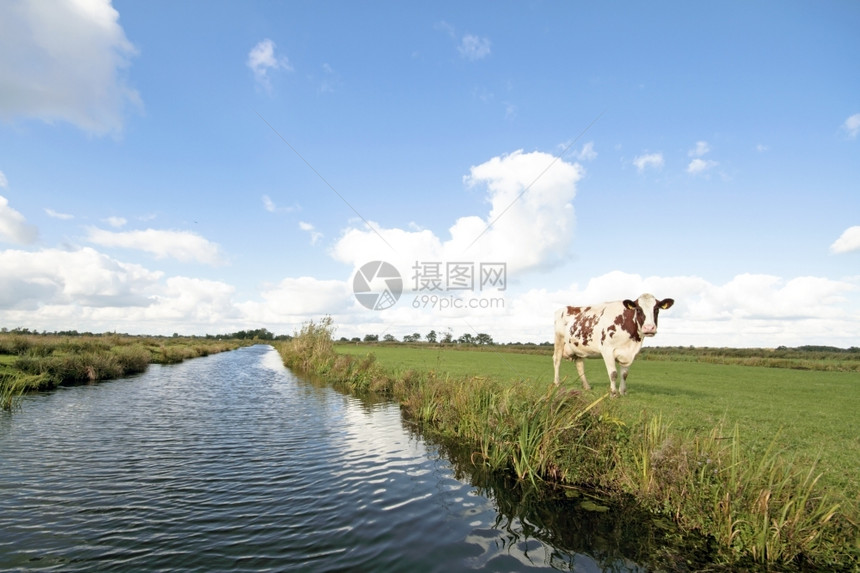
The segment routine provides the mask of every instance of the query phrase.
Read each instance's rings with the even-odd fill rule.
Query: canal
[[[396,403],[369,403],[300,378],[284,368],[274,348],[256,346],[167,366],[154,365],[142,375],[93,385],[72,387],[26,397],[17,411],[0,413],[0,571],[458,571],[462,570],[523,571],[546,569],[585,571],[646,571],[636,560],[654,528],[641,529],[620,511],[579,499],[533,497],[501,478],[476,474],[451,448],[427,441],[403,418]]]

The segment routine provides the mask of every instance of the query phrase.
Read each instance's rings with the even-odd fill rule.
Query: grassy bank
[[[249,342],[245,341],[177,337],[169,338],[120,336],[116,335],[67,337],[26,334],[0,334],[0,407],[11,410],[18,398],[27,392],[53,389],[61,385],[78,384],[117,378],[145,371],[150,363],[168,364],[177,363],[187,359],[234,349]]]
[[[708,428],[711,419],[676,423],[674,407],[643,408],[644,382],[649,377],[636,362],[631,377],[631,397],[612,401],[599,391],[582,392],[569,381],[560,390],[549,384],[551,369],[544,355],[457,352],[472,366],[460,369],[452,367],[450,356],[439,351],[415,350],[426,354],[405,353],[394,359],[383,356],[382,348],[333,347],[330,320],[306,324],[294,339],[279,346],[288,368],[323,376],[335,385],[352,392],[378,392],[399,401],[406,415],[440,434],[457,440],[473,448],[472,462],[495,471],[509,472],[524,482],[586,488],[612,498],[631,495],[652,512],[673,518],[683,530],[711,536],[719,548],[719,562],[740,565],[757,563],[772,567],[801,567],[822,570],[851,570],[859,565],[856,505],[821,484],[821,466],[804,456],[785,451],[778,437],[755,447],[747,446],[747,427],[727,414]],[[653,390],[652,405],[677,393],[694,403],[703,401],[696,393],[696,372],[687,370],[676,385]],[[600,373],[590,366],[595,388],[605,388]],[[793,416],[784,420],[790,425],[808,403],[795,403]],[[666,368],[676,364],[660,361],[652,364]],[[712,387],[715,381],[697,381],[703,387]]]
[[[671,355],[662,348],[660,360],[636,360],[630,371],[628,399],[612,401],[611,414],[631,425],[637,422],[643,411],[662,416],[676,433],[706,433],[717,426],[740,429],[745,448],[760,453],[771,446],[795,456],[799,462],[808,465],[816,461],[823,474],[821,481],[838,495],[850,500],[860,498],[860,436],[857,432],[857,413],[860,409],[860,381],[856,373],[815,367],[806,370],[743,366],[738,363],[710,362],[716,354],[706,354],[709,358],[698,362],[690,349],[682,349],[677,360],[670,360]],[[360,359],[372,353],[380,365],[396,372],[409,370],[432,371],[456,377],[488,377],[508,383],[532,386],[535,392],[544,391],[553,380],[551,354],[496,352],[490,347],[477,351],[427,345],[353,345],[335,345],[336,353],[353,355]],[[594,400],[608,390],[608,379],[602,358],[585,362],[586,374],[593,388],[584,394]],[[561,371],[565,388],[580,389],[573,363],[563,362]],[[725,359],[754,360],[754,350],[745,350],[741,356],[721,355]]]

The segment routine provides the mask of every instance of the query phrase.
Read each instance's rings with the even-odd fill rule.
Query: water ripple
[[[27,398],[21,412],[0,414],[0,570],[26,571],[189,571],[330,570],[445,571],[466,569],[521,570],[554,566],[545,546],[534,540],[510,544],[496,525],[499,518],[492,502],[452,475],[451,466],[431,447],[404,430],[397,405],[365,405],[354,399],[297,379],[282,367],[276,352],[268,347],[254,347],[171,366],[153,366],[145,374],[104,384],[71,388]],[[581,558],[571,555],[566,564],[582,563]]]

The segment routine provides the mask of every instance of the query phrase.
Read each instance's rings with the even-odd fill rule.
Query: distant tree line
[[[200,336],[192,335],[188,336],[173,332],[172,337],[216,339],[265,340],[272,341],[289,340],[293,337],[289,335],[276,335],[265,328],[249,330],[242,330],[232,333],[215,335],[211,334]],[[32,330],[28,328],[17,327],[12,329],[3,326],[0,330],[0,334],[40,336],[84,337],[118,336],[126,336],[131,337],[136,336],[125,333],[109,332],[102,333],[82,332],[75,330],[44,331]],[[151,335],[144,335],[148,338],[166,338],[165,336]]]
[[[438,344],[489,345],[494,345],[495,343],[491,335],[484,333],[478,333],[474,335],[470,333],[465,333],[458,338],[454,340],[453,333],[449,331],[440,336],[435,330],[432,330],[423,337],[426,342],[432,344]],[[345,337],[341,337],[339,341],[357,343],[361,342],[370,343],[380,342],[379,335],[373,334],[366,334],[363,338],[355,337],[349,339]],[[403,343],[418,343],[422,341],[422,335],[417,332],[405,335],[401,338]],[[401,342],[392,334],[384,334],[382,338],[382,342],[387,343]]]

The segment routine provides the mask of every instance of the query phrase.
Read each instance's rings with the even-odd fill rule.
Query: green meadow
[[[729,432],[737,425],[744,447],[761,452],[772,444],[789,456],[796,456],[803,463],[815,462],[822,475],[821,481],[850,500],[860,497],[860,373],[851,371],[807,370],[691,361],[689,350],[677,353],[677,361],[664,352],[656,353],[657,360],[640,355],[629,370],[628,395],[608,402],[613,416],[632,424],[644,413],[659,415],[676,432],[706,433],[719,425]],[[551,353],[522,353],[487,347],[465,350],[458,347],[390,345],[339,344],[335,348],[338,353],[362,357],[372,353],[381,366],[399,371],[424,370],[446,373],[464,379],[483,377],[541,388],[552,384],[553,371]],[[594,400],[609,391],[609,381],[603,361],[599,358],[586,360],[586,375],[592,388],[586,395]],[[573,362],[563,361],[561,368],[562,386],[581,390]]]

